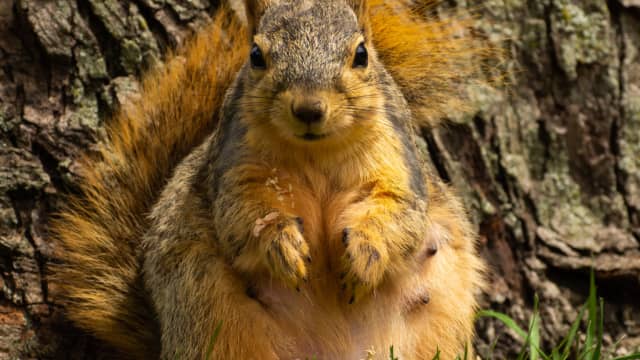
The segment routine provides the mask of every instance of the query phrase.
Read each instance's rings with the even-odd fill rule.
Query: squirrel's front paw
[[[344,294],[350,304],[362,299],[362,297],[370,293],[382,280],[387,270],[389,259],[386,243],[380,231],[374,227],[359,226],[355,227],[348,227],[343,230],[342,239],[346,248],[342,259],[344,272],[341,276],[341,287]]]
[[[303,236],[302,222],[302,218],[291,218],[273,225],[276,231],[264,233],[267,238],[266,259],[273,276],[280,279],[287,285],[298,290],[301,281],[307,281],[307,272],[306,263],[310,262],[311,260],[307,243]]]

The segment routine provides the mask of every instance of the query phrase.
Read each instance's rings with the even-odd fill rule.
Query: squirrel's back
[[[210,25],[198,32],[185,48],[160,68],[152,71],[143,81],[141,98],[126,106],[107,126],[107,139],[99,146],[99,156],[83,158],[79,194],[70,197],[68,205],[52,225],[53,234],[59,241],[59,256],[64,263],[55,269],[55,279],[61,286],[68,317],[77,325],[133,357],[146,358],[157,351],[159,334],[140,279],[139,242],[148,226],[147,215],[176,165],[216,127],[225,93],[248,55],[249,43],[246,27],[227,6],[221,6]],[[373,40],[382,63],[398,84],[417,118],[427,119],[422,125],[438,118],[454,105],[462,102],[459,86],[462,81],[477,75],[477,61],[468,61],[475,56],[482,56],[482,51],[471,35],[463,35],[469,24],[453,18],[425,19],[420,13],[428,0],[410,7],[406,1],[370,0],[370,9]]]

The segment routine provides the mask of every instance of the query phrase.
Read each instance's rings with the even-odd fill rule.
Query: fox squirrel
[[[132,358],[290,359],[311,357],[334,359],[386,358],[391,345],[400,359],[431,359],[438,350],[446,360],[465,350],[473,336],[475,295],[483,285],[483,263],[476,254],[474,234],[461,203],[430,169],[416,144],[416,127],[430,123],[463,102],[458,86],[476,71],[472,58],[483,52],[464,31],[465,23],[450,18],[424,19],[416,4],[405,1],[359,0],[245,0],[246,15],[241,20],[228,4],[222,6],[207,27],[199,31],[183,50],[144,78],[141,98],[128,105],[110,122],[98,156],[84,158],[80,194],[73,196],[52,227],[64,264],[55,269],[54,280],[60,282],[69,319]],[[218,325],[221,333],[211,344]]]

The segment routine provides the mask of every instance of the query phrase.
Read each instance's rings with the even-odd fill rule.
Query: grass
[[[561,342],[551,349],[543,349],[541,345],[540,332],[541,321],[538,309],[538,297],[534,298],[534,309],[527,330],[523,329],[511,318],[507,315],[499,312],[488,310],[480,311],[477,317],[487,317],[497,319],[514,332],[519,338],[524,343],[516,360],[627,360],[640,359],[640,352],[618,357],[611,356],[607,357],[603,354],[604,303],[602,298],[597,297],[594,271],[590,276],[590,284],[589,295],[586,302],[581,308],[569,331]],[[581,326],[586,311],[586,330]]]
[[[222,327],[222,321],[219,321],[215,328],[208,345],[205,359],[210,359],[213,353],[215,342],[219,335]]]
[[[640,360],[640,352],[618,357],[604,357],[603,350],[604,304],[603,299],[597,297],[594,271],[590,276],[590,286],[588,299],[579,312],[569,331],[561,342],[551,349],[543,349],[541,345],[540,331],[541,319],[539,315],[538,300],[537,295],[534,299],[533,313],[526,330],[519,326],[515,320],[503,313],[490,310],[483,310],[478,313],[478,317],[485,317],[497,319],[510,329],[519,337],[523,344],[516,360]],[[215,341],[220,333],[222,322],[217,325],[208,348],[206,359],[210,359],[214,349]],[[469,358],[468,348],[464,349],[464,354],[457,356],[455,360],[474,360]],[[389,360],[400,360],[395,354],[394,346],[389,348]],[[440,351],[438,350],[432,360],[440,360]],[[586,329],[581,326],[586,311]],[[313,356],[311,359],[316,360]]]

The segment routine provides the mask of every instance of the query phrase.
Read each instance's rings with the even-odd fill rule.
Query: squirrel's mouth
[[[314,141],[322,139],[328,136],[326,135],[328,134],[318,134],[310,133],[306,133],[302,135],[298,135],[298,137],[304,140],[310,141]]]

